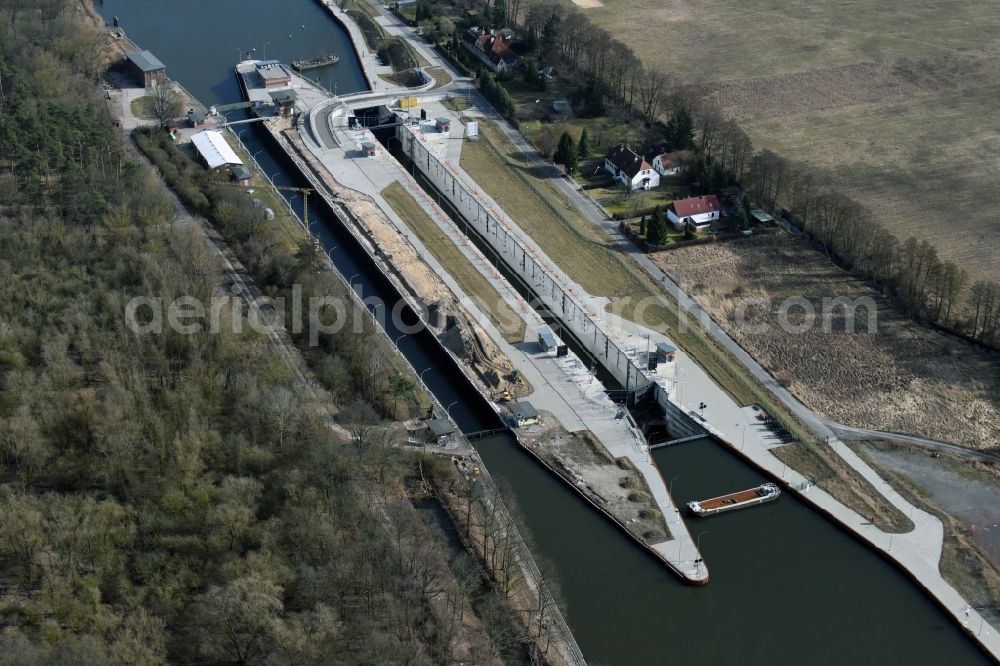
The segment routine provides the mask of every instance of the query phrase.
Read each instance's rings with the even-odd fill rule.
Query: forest
[[[310,359],[336,390],[305,390],[280,351],[253,329],[135,334],[125,323],[125,304],[135,296],[206,298],[221,289],[221,270],[199,230],[178,225],[162,181],[115,129],[100,94],[100,32],[81,23],[78,3],[67,0],[0,0],[0,362],[0,664],[315,663],[447,663],[458,655],[468,663],[495,663],[520,646],[501,597],[493,594],[477,562],[452,546],[410,502],[423,462],[398,450],[384,391],[393,377],[382,359],[377,385],[344,358],[363,344],[349,332],[326,342]],[[254,272],[286,281],[315,273],[313,262],[297,248],[272,248]],[[249,232],[243,250],[257,252]]]

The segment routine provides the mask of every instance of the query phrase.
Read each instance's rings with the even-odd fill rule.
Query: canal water
[[[688,587],[525,454],[508,435],[475,442],[491,474],[510,489],[538,558],[548,564],[566,603],[566,618],[590,663],[641,664],[964,664],[989,663],[972,642],[897,570],[792,497],[784,496],[776,503],[689,523],[711,569],[711,584],[702,588]],[[286,61],[335,51],[342,60],[323,72],[325,86],[335,82],[340,93],[366,86],[345,32],[312,0],[170,0],[107,0],[97,7],[109,22],[116,15],[131,38],[163,60],[169,72],[206,105],[242,101],[232,70],[238,56],[256,47],[256,55]],[[665,477],[673,481],[678,503],[757,485],[765,478],[709,439],[659,450],[654,455]],[[469,389],[458,370],[425,333],[403,338],[399,346],[433,391],[465,432],[494,427],[499,421],[489,406]],[[311,222],[338,268],[364,296],[395,301],[394,291],[327,209],[311,205]],[[266,170],[282,184],[302,184],[301,179],[261,131],[250,125],[241,136]]]

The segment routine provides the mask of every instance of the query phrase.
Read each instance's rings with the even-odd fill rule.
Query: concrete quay
[[[951,616],[966,628],[994,659],[1000,659],[1000,639],[995,629],[989,626],[941,576],[938,567],[944,530],[936,518],[911,506],[834,436],[829,440],[837,454],[869,481],[896,507],[911,516],[917,528],[907,535],[891,535],[883,532],[818,488],[809,485],[804,477],[789,470],[768,451],[779,445],[771,434],[760,427],[750,408],[737,404],[682,352],[678,356],[676,375],[671,397],[690,414],[704,417],[712,435],[762,469],[785,481],[791,490],[894,561]],[[676,297],[685,313],[698,320],[708,319],[694,302],[613,229],[614,223],[604,219],[600,212],[571,184],[553,176],[556,185],[594,224],[599,226],[644,268],[663,280],[665,289]],[[501,131],[523,151],[533,165],[543,169],[549,167],[515,130],[500,121]],[[807,411],[805,423],[821,434],[828,429],[820,417]],[[468,94],[487,115],[500,118],[479,95],[469,90]],[[768,376],[765,385],[775,390],[783,400],[796,402]],[[740,361],[766,375],[741,348],[735,352]],[[724,337],[724,332],[709,319],[708,329],[714,337]],[[450,66],[438,58],[427,58],[432,62],[438,62],[451,72]],[[702,411],[691,407],[702,402],[708,406]]]
[[[375,201],[397,229],[441,278],[534,388],[529,398],[536,407],[550,413],[568,432],[591,431],[613,457],[627,457],[643,477],[672,537],[660,543],[644,544],[683,578],[694,583],[708,582],[708,568],[703,564],[695,565],[700,555],[668,492],[661,474],[649,455],[644,438],[621,408],[608,398],[602,384],[595,380],[587,365],[573,354],[557,359],[553,352],[541,352],[536,343],[538,327],[545,324],[540,316],[493,266],[457,225],[410,176],[398,161],[379,147],[374,157],[365,157],[358,147],[364,142],[375,142],[375,138],[367,129],[347,129],[344,112],[339,107],[327,115],[328,106],[315,107],[308,124],[315,127],[314,120],[327,125],[316,133],[329,131],[335,147],[327,147],[304,133],[306,143],[313,155],[341,185],[364,193]],[[391,183],[400,183],[442,231],[525,322],[525,343],[515,345],[508,343],[486,315],[465,295],[458,284],[379,193]],[[441,151],[457,161],[461,152],[462,125],[456,122],[448,142],[441,142]],[[431,117],[445,115],[446,109],[438,103],[424,101]]]

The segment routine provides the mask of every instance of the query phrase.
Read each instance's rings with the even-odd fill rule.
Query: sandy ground
[[[666,541],[669,533],[662,514],[658,509],[641,475],[626,459],[614,459],[589,431],[570,433],[555,423],[555,419],[546,414],[543,424],[519,429],[519,435],[524,443],[541,457],[562,476],[625,525],[629,531],[648,544]]]
[[[925,436],[980,449],[1000,447],[1000,358],[960,340],[915,324],[897,314],[865,284],[854,279],[800,241],[785,233],[731,243],[697,246],[660,253],[653,259],[689,292],[747,350],[807,405],[834,420],[853,426]],[[828,331],[818,323],[799,334],[785,333],[779,322],[779,309],[784,299],[801,296],[821,313],[823,297],[874,298],[879,305],[876,333],[867,333],[865,310],[860,310],[855,333],[845,335],[843,317],[834,317]],[[763,300],[746,308],[743,326],[735,323],[739,304],[750,297]],[[801,322],[801,308],[792,308],[787,319],[792,323]],[[754,326],[765,326],[767,331],[754,331]]]

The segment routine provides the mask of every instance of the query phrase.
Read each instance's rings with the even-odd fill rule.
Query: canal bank
[[[615,530],[516,448],[487,439],[476,443],[493,476],[507,480],[535,540],[535,552],[552,561],[567,600],[568,619],[589,659],[627,664],[639,661],[693,663],[751,662],[765,656],[770,663],[834,663],[853,662],[977,663],[970,643],[897,573],[808,511],[777,514],[758,529],[736,530],[741,523],[713,525],[703,539],[707,558],[712,559],[715,584],[703,589],[686,588],[674,581],[645,554],[623,540]],[[166,36],[155,43],[130,30],[135,38],[155,51],[185,84],[207,102],[232,102],[239,98],[231,83],[232,56],[214,68],[219,77],[202,89],[187,79],[185,69],[202,77],[206,62],[196,62]],[[748,604],[765,606],[767,610],[725,623],[726,641],[700,640],[707,633],[701,617],[729,617],[728,611]],[[685,449],[685,445],[666,452],[697,451],[702,457],[687,466],[668,460],[681,475],[674,486],[682,493],[684,478],[702,469],[722,468],[711,448]],[[218,31],[232,29],[229,15],[211,16],[204,11],[184,17],[175,3],[169,16],[155,17],[163,25],[214,20]],[[345,276],[359,268],[337,245],[333,221],[316,225]],[[415,367],[421,367],[416,343],[400,342]],[[761,553],[763,564],[757,557],[734,562],[721,555],[740,552]],[[775,530],[780,534],[802,534],[802,542],[769,541]],[[260,159],[273,161],[278,175],[287,180],[278,156],[264,155]],[[451,410],[456,419],[469,419],[464,402]],[[710,495],[711,489],[699,487],[686,499]],[[853,640],[877,632],[878,641]],[[447,402],[466,398],[453,389]],[[729,517],[756,515],[757,509]],[[127,9],[120,6],[116,12],[127,18]],[[433,388],[448,395],[448,385]]]

